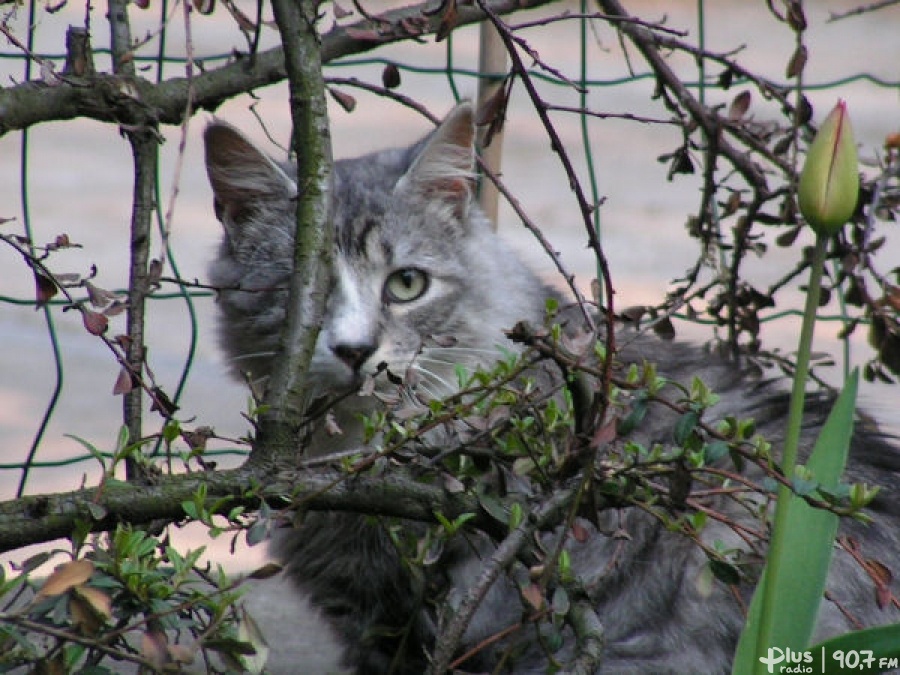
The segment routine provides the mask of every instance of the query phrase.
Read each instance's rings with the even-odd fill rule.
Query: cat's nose
[[[356,373],[365,362],[376,350],[375,346],[367,343],[355,344],[349,344],[344,343],[331,346],[331,348],[334,354]]]

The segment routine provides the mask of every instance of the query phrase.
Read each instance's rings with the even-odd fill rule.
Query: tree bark
[[[135,125],[150,122],[161,124],[181,124],[189,97],[189,87],[193,86],[193,110],[214,110],[226,100],[255,89],[283,81],[286,77],[283,48],[274,48],[259,53],[238,55],[232,62],[193,77],[190,82],[185,77],[173,77],[158,85],[140,77],[124,78],[119,74],[99,74],[88,76],[65,74],[61,83],[53,87],[34,81],[0,89],[0,136],[12,131],[24,129],[43,122],[74,119],[80,117],[116,124]],[[327,63],[347,55],[366,52],[385,44],[436,33],[442,24],[442,16],[422,14],[432,2],[383,13],[377,31],[366,20],[347,26],[335,27],[321,38],[321,61]],[[559,0],[495,0],[489,4],[497,15],[504,15],[515,11],[551,4]],[[461,26],[483,21],[485,14],[473,6],[458,6],[455,26]],[[420,21],[420,32],[413,36],[400,23],[411,18]]]
[[[275,363],[266,394],[266,412],[260,416],[257,439],[249,462],[272,462],[289,464],[295,461],[300,443],[307,396],[309,368],[322,322],[330,284],[331,250],[335,229],[330,216],[332,185],[332,156],[325,87],[323,78],[319,37],[316,28],[318,2],[314,0],[272,0],[273,12],[281,35],[290,90],[293,148],[297,163],[297,181],[298,189],[293,267],[289,290],[287,323],[282,334],[281,352]]]

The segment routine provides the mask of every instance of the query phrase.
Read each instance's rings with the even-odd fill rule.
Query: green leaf
[[[690,410],[680,417],[675,427],[673,432],[675,443],[680,446],[684,446],[687,441],[699,422],[699,415],[696,411]]]
[[[103,505],[91,502],[90,502],[85,505],[94,521],[101,521],[107,516],[108,512],[106,508]]]
[[[712,464],[727,455],[729,451],[729,447],[726,442],[719,440],[715,440],[703,447],[704,461],[707,465]]]
[[[744,631],[741,636],[733,666],[733,673],[766,672],[767,667],[758,660],[756,650],[764,614],[773,621],[771,633],[779,643],[759,646],[764,649],[774,647],[802,651],[807,647],[816,619],[826,580],[839,518],[831,512],[813,508],[800,498],[790,495],[784,544],[780,550],[770,549],[767,564],[753,597]],[[838,484],[845,465],[852,432],[859,375],[858,369],[851,374],[820,433],[806,466],[821,484],[829,488]],[[781,557],[774,606],[763,609],[767,571],[776,557]]]
[[[182,504],[182,508],[188,517],[193,520],[200,520],[199,515],[196,504],[194,502],[184,501]]]
[[[618,427],[617,431],[620,436],[625,436],[631,434],[634,430],[643,420],[646,416],[647,412],[647,401],[643,398],[638,397],[634,400],[630,413],[618,423]]]
[[[520,525],[524,518],[524,512],[522,506],[518,502],[514,502],[510,508],[509,519],[509,530],[511,531],[515,529]]]
[[[740,574],[735,566],[723,560],[713,559],[709,559],[709,566],[710,570],[715,577],[724,583],[731,585],[739,584],[741,579]]]
[[[173,442],[181,435],[181,429],[179,421],[172,419],[167,422],[163,428],[163,438],[168,444]]]
[[[88,441],[72,434],[63,434],[68,438],[74,440],[83,446],[100,464],[104,472],[106,472],[106,466],[104,453],[101,451],[94,445]]]
[[[809,648],[815,654],[825,653],[828,662],[827,671],[829,675],[876,673],[895,668],[900,660],[900,623],[846,633]],[[872,651],[874,659],[873,668],[847,667],[847,662],[839,659],[835,658],[838,652],[845,654],[851,651],[859,652]]]

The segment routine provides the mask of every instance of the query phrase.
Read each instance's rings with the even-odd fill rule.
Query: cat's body
[[[462,105],[430,136],[408,149],[387,151],[335,164],[333,216],[337,233],[334,255],[334,283],[312,366],[319,399],[354,391],[367,376],[374,376],[382,393],[395,392],[398,378],[415,384],[406,403],[451,393],[455,386],[454,364],[489,366],[498,356],[497,344],[515,350],[502,332],[521,320],[541,325],[549,290],[496,238],[486,219],[471,202],[472,112]],[[740,604],[725,584],[704,585],[708,559],[696,545],[681,535],[670,533],[636,508],[602,512],[599,532],[569,546],[574,568],[589,588],[605,630],[603,673],[726,672],[743,621]],[[300,527],[279,538],[273,550],[290,577],[328,618],[342,640],[347,665],[360,673],[423,673],[437,624],[432,605],[424,601],[426,584],[438,586],[437,596],[464,593],[492,547],[485,537],[449,545],[425,585],[406,568],[383,526],[354,514],[309,513]],[[211,269],[212,283],[228,291],[221,292],[222,341],[236,371],[262,382],[269,374],[285,315],[286,283],[291,263],[296,187],[289,171],[276,165],[231,128],[217,123],[207,130],[207,162],[226,239]],[[748,383],[735,366],[692,347],[640,338],[623,340],[622,362],[656,361],[665,376],[684,382],[699,374],[723,398],[709,414],[756,418],[760,432],[778,444],[784,425],[785,397],[773,383]],[[851,629],[843,610],[867,623],[884,623],[900,619],[897,610],[876,608],[872,584],[858,564],[839,551],[832,566],[829,601],[824,602],[817,634],[830,635]],[[860,431],[855,436],[849,480],[888,485],[900,478],[900,454],[874,432]],[[522,619],[522,604],[513,582],[500,578],[482,604],[463,640],[469,648]],[[872,506],[881,522],[866,532],[852,523],[845,531],[865,541],[867,554],[887,562],[900,556],[900,506],[895,496],[885,495]],[[328,435],[321,423],[306,452],[323,454],[357,446],[362,439],[358,413],[378,405],[373,397],[349,396],[332,410],[342,435]],[[544,673],[548,661],[528,628],[513,635],[518,656],[505,663],[511,673]],[[672,433],[673,414],[659,414],[640,427],[644,442]],[[463,664],[463,670],[490,671],[509,640]],[[731,528],[715,524],[705,530],[705,540],[740,544]],[[290,647],[278,643],[273,662],[289,669]],[[572,635],[557,656],[563,663],[571,656]],[[807,438],[823,420],[812,419]]]

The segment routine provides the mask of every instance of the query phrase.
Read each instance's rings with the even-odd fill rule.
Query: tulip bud
[[[832,235],[851,218],[856,208],[859,190],[858,160],[854,137],[844,101],[840,100],[822,124],[811,144],[799,179],[798,198],[801,213],[818,235]]]

